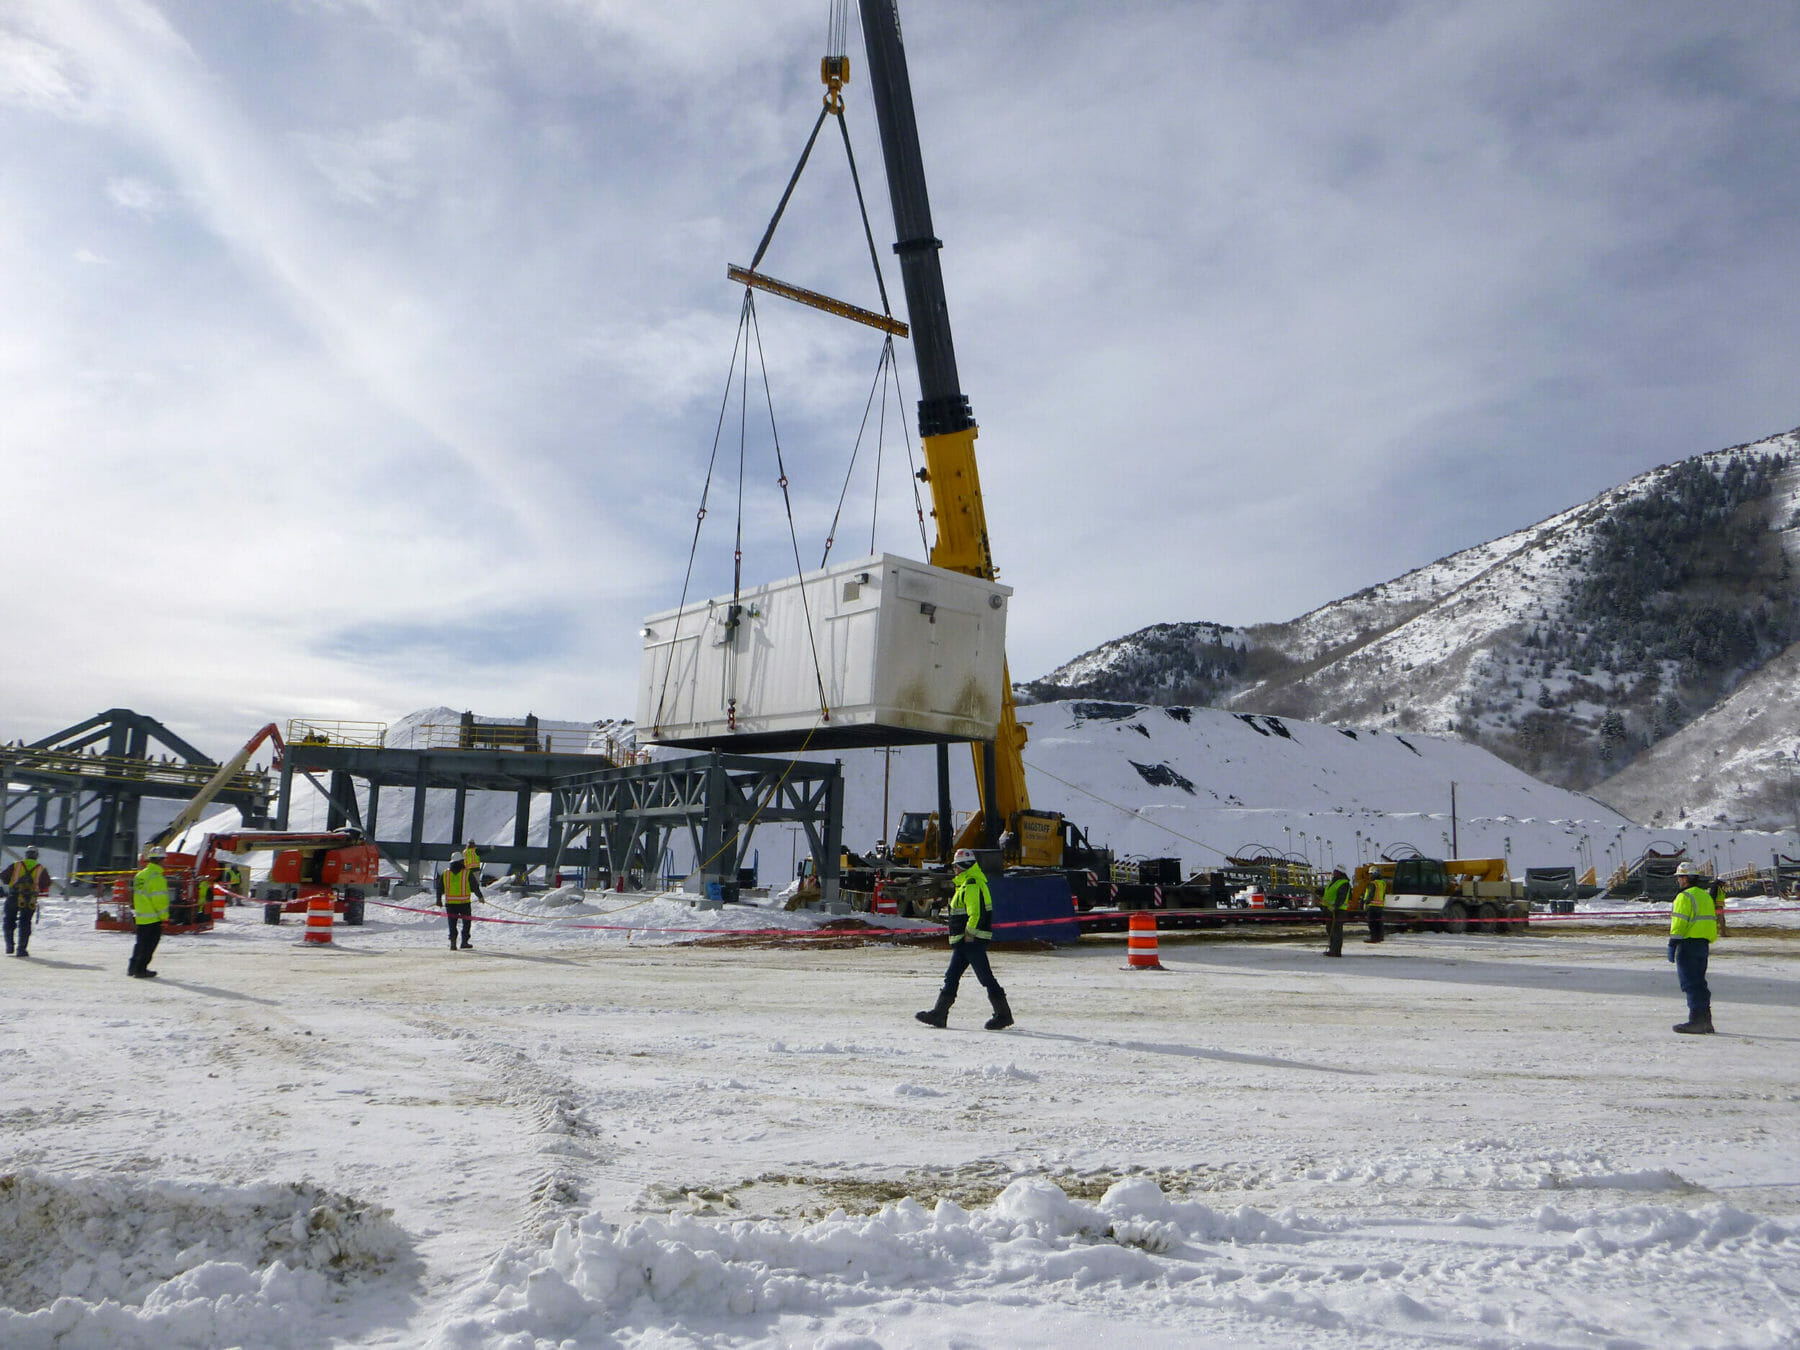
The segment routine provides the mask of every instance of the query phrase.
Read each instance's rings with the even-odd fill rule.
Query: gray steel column
[[[463,845],[464,837],[466,797],[467,789],[459,783],[454,792],[453,818],[450,843],[452,855]]]
[[[826,785],[826,826],[824,834],[825,854],[820,867],[822,905],[828,906],[840,900],[843,795],[842,760],[837,760],[835,772]]]
[[[421,880],[421,869],[423,857],[423,835],[426,804],[426,770],[422,759],[415,776],[414,795],[411,828],[409,862],[407,876],[410,881],[418,884]]]
[[[545,882],[552,882],[556,873],[560,870],[564,839],[561,815],[569,809],[567,794],[559,789],[552,789],[547,826],[547,856]]]
[[[72,787],[67,794],[68,862],[65,870],[64,895],[72,894],[70,888],[73,873],[78,870],[79,798],[79,787]]]
[[[289,825],[293,778],[293,768],[290,754],[284,754],[281,772],[279,798],[274,828],[281,831],[288,831]]]
[[[939,844],[939,861],[947,865],[952,860],[954,829],[951,814],[951,802],[949,780],[949,751],[947,742],[936,745],[938,800]]]
[[[528,788],[521,788],[517,795],[513,841],[515,849],[524,850],[528,845],[533,792]],[[529,870],[521,859],[513,864],[522,877]]]

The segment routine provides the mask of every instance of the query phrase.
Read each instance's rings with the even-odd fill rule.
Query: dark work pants
[[[138,923],[136,927],[136,940],[128,968],[128,973],[139,974],[148,971],[151,959],[160,941],[163,926],[160,921],[146,923]]]
[[[470,942],[472,923],[472,902],[446,902],[445,906],[451,947],[457,945],[459,918],[461,926],[461,941],[466,944]]]
[[[1378,943],[1384,940],[1384,907],[1379,905],[1365,907],[1365,911],[1369,932],[1369,941]]]
[[[1331,955],[1341,955],[1345,914],[1343,908],[1335,908],[1326,910],[1327,936],[1328,943],[1327,952]]]
[[[1711,942],[1703,938],[1683,938],[1676,940],[1676,964],[1680,989],[1687,998],[1690,1020],[1701,1018],[1710,1019],[1710,992],[1706,975]]]
[[[33,921],[33,909],[24,907],[19,900],[9,896],[4,903],[4,941],[6,953],[15,952],[15,933],[17,954],[25,955],[28,947]]]
[[[972,969],[978,981],[988,993],[991,999],[1003,996],[1004,992],[991,971],[987,954],[988,942],[984,940],[965,938],[952,945],[950,961],[945,975],[941,998],[946,1005],[953,1002],[965,970]]]

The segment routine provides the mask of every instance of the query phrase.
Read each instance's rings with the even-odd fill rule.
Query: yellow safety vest
[[[21,859],[13,865],[10,888],[14,897],[22,902],[35,902],[38,894],[38,878],[37,874],[41,865],[36,859]]]
[[[1676,896],[1672,906],[1671,937],[1703,939],[1709,942],[1716,941],[1718,937],[1716,910],[1710,893],[1705,887],[1689,886]]]
[[[462,903],[470,900],[470,879],[468,871],[452,869],[443,873],[444,896],[446,903]]]
[[[476,849],[472,844],[464,849],[463,857],[466,871],[472,874],[478,874],[482,861]]]
[[[1382,878],[1376,877],[1369,882],[1365,896],[1364,903],[1365,908],[1384,907],[1387,884]]]
[[[167,881],[163,870],[156,862],[149,862],[134,876],[133,895],[135,920],[140,925],[166,921],[169,915],[169,901]]]
[[[1336,878],[1325,887],[1321,900],[1321,906],[1328,910],[1346,908],[1350,889],[1350,882],[1344,878]]]

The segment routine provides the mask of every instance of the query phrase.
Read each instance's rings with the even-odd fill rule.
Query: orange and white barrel
[[[1135,970],[1151,969],[1162,970],[1158,955],[1157,923],[1153,913],[1137,911],[1130,914],[1128,922],[1128,969]]]
[[[333,898],[329,891],[317,891],[308,896],[304,939],[306,943],[327,944],[332,943],[333,911]]]
[[[898,905],[896,900],[885,892],[884,880],[878,878],[875,883],[870,908],[872,913],[893,916],[898,916]]]
[[[215,884],[210,893],[208,907],[209,917],[216,921],[225,919],[227,903],[223,891]]]

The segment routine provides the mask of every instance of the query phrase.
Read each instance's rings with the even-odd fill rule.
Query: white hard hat
[[[971,849],[957,849],[952,859],[953,867],[961,868],[973,865],[977,862],[975,854]]]
[[[1677,864],[1674,872],[1674,876],[1681,877],[1691,876],[1695,874],[1695,870],[1689,861],[1683,860]]]

